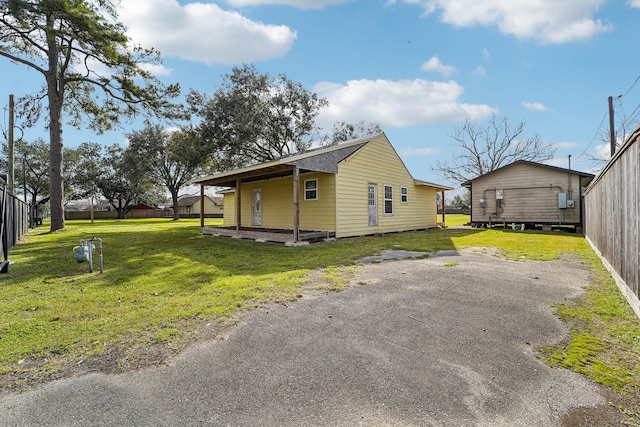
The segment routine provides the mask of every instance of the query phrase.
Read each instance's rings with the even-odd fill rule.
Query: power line
[[[627,95],[634,87],[640,80],[640,75],[639,75],[634,82],[625,93],[618,96],[617,98],[621,98]]]
[[[577,157],[576,161],[581,160],[582,158],[592,145],[596,139],[601,133],[603,125],[604,122],[608,115],[608,112],[605,112],[602,117],[601,121],[591,141],[581,154]]]

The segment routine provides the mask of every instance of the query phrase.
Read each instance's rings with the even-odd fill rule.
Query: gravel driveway
[[[50,383],[32,392],[9,395],[0,400],[1,426],[237,426],[336,425],[441,426],[554,426],[573,407],[606,404],[591,381],[569,371],[547,367],[534,358],[534,346],[557,342],[567,334],[564,325],[552,314],[549,305],[577,295],[588,281],[588,272],[585,266],[568,261],[522,262],[504,260],[484,250],[439,253],[427,259],[388,261],[360,266],[351,286],[344,291],[325,295],[307,295],[290,305],[276,305],[250,312],[223,340],[202,342],[186,351],[168,365],[119,375],[93,374]]]

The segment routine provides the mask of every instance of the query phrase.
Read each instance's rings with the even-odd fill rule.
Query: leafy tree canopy
[[[356,123],[347,123],[343,121],[339,121],[333,125],[332,134],[324,136],[325,145],[332,145],[340,142],[347,141],[383,132],[379,124],[380,123],[368,123],[364,121],[360,121]]]
[[[308,149],[317,131],[315,120],[321,108],[328,104],[326,100],[307,90],[300,83],[292,82],[284,73],[274,77],[269,74],[260,74],[253,65],[245,65],[238,67],[234,67],[231,73],[224,76],[220,86],[211,97],[196,91],[191,91],[187,98],[192,110],[202,119],[197,128],[201,139],[217,157],[225,161],[224,168],[229,168],[268,161],[290,154]]]
[[[96,180],[96,184],[99,191],[109,202],[118,213],[118,218],[124,218],[131,207],[137,204],[144,203],[153,205],[165,198],[159,185],[152,181],[146,176],[144,167],[137,167],[127,155],[126,150],[118,145],[113,145],[106,148],[102,166]]]
[[[146,112],[169,117],[177,117],[181,111],[170,100],[179,94],[179,85],[164,86],[149,70],[149,66],[161,63],[158,51],[130,45],[125,26],[118,21],[117,11],[118,1],[112,0],[0,0],[0,55],[19,65],[28,67],[42,75],[44,84],[40,90],[18,101],[25,124],[32,125],[37,122],[45,105],[47,112],[47,124],[50,132],[49,143],[51,214],[51,231],[64,228],[62,162],[62,140],[63,112],[67,115],[69,124],[78,127],[82,122],[97,132],[102,132],[139,113]]]
[[[133,132],[127,135],[130,143],[125,154],[132,168],[137,164],[150,181],[160,183],[171,193],[174,210],[174,219],[179,219],[178,198],[179,191],[185,186],[187,182],[205,171],[207,166],[213,167],[201,144],[196,141],[194,133],[187,130],[181,130],[167,131],[159,125],[147,123],[144,129]]]

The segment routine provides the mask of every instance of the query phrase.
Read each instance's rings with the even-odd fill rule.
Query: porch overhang
[[[249,182],[279,178],[293,175],[294,166],[287,164],[279,164],[270,166],[264,166],[258,169],[253,170],[249,168],[219,174],[193,181],[195,183],[207,186],[214,186],[235,188],[238,182],[246,183]]]

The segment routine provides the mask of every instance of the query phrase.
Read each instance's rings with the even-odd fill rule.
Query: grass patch
[[[447,227],[458,226],[464,225],[470,222],[470,215],[460,214],[445,214],[445,224]],[[439,215],[437,220],[441,220],[441,215]]]
[[[555,314],[569,326],[570,333],[567,339],[555,345],[541,347],[539,356],[549,366],[566,368],[585,375],[600,384],[612,389],[620,396],[623,403],[616,405],[625,418],[622,424],[640,426],[640,328],[640,322],[617,286],[614,280],[596,255],[590,249],[579,253],[592,270],[592,284],[585,287],[586,292],[576,300],[554,305]]]
[[[232,321],[239,312],[276,301],[285,302],[297,299],[309,284],[309,273],[316,272],[329,290],[340,290],[348,285],[358,259],[399,247],[408,251],[429,252],[476,247],[496,247],[507,257],[516,260],[554,260],[574,253],[593,270],[594,281],[580,300],[556,305],[557,314],[571,325],[571,340],[554,347],[543,348],[541,357],[549,364],[573,369],[628,395],[638,392],[640,377],[637,361],[640,357],[640,323],[619,293],[613,281],[581,235],[488,229],[443,229],[344,239],[331,243],[297,247],[199,235],[199,220],[129,219],[122,220],[68,221],[65,230],[49,234],[46,225],[27,234],[27,241],[12,249],[10,272],[2,277],[0,300],[0,386],[6,389],[16,382],[37,378],[52,378],[73,366],[86,366],[88,370],[99,370],[91,362],[112,359],[117,369],[128,368],[130,362],[156,348],[177,352],[194,338],[203,324]],[[92,236],[103,238],[105,272],[89,274],[87,263],[77,264],[71,250],[79,241]]]

